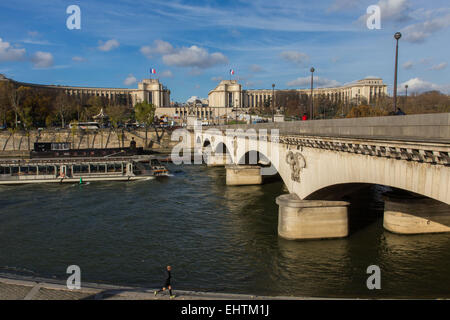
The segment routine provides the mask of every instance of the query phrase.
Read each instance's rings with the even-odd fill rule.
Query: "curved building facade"
[[[0,81],[9,81],[13,83],[17,86],[23,86],[44,89],[58,90],[72,96],[77,96],[80,98],[87,98],[94,96],[104,97],[123,105],[133,106],[137,103],[145,101],[154,104],[157,108],[170,106],[170,90],[160,83],[158,79],[144,79],[138,83],[138,89],[118,88],[84,87],[73,86],[51,85],[36,84],[21,82],[6,78],[4,75],[0,74]]]
[[[254,108],[263,107],[266,102],[272,99],[273,91],[270,89],[243,90],[241,85],[235,80],[223,80],[218,84],[216,88],[210,91],[208,96],[210,107],[225,108],[233,108],[236,106],[239,108]],[[367,78],[346,85],[330,88],[314,88],[313,92],[314,98],[323,95],[334,102],[341,101],[345,103],[349,103],[353,101],[359,102],[365,99],[369,104],[374,102],[376,98],[387,94],[387,86],[381,78]],[[274,92],[290,91],[288,92],[296,91],[299,95],[304,94],[310,97],[311,89],[294,89],[292,90],[274,90]]]

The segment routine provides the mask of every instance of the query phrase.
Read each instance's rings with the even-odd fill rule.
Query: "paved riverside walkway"
[[[155,289],[119,286],[90,283],[81,283],[81,289],[77,290],[69,290],[64,281],[60,281],[52,279],[26,277],[22,277],[6,274],[0,274],[0,300],[169,300],[169,296],[167,292],[162,292],[154,296]],[[173,290],[177,297],[173,300],[289,300],[304,300],[313,298],[287,297],[278,296],[274,297],[239,294],[215,293]]]

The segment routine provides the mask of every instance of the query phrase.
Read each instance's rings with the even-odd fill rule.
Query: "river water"
[[[40,185],[0,186],[0,272],[60,279],[67,279],[66,267],[74,264],[81,267],[82,281],[149,287],[159,287],[163,282],[163,271],[166,264],[173,265],[173,284],[175,289],[266,295],[329,297],[450,297],[450,234],[399,236],[384,230],[382,226],[382,203],[380,199],[381,190],[374,188],[356,196],[363,205],[351,218],[355,227],[348,238],[336,240],[289,241],[277,237],[277,213],[276,196],[287,192],[280,181],[257,186],[226,187],[224,168],[208,168],[204,166],[168,166],[174,173],[172,177],[138,182],[92,183],[88,185]],[[371,265],[378,265],[381,269],[381,290],[368,290],[366,268]]]

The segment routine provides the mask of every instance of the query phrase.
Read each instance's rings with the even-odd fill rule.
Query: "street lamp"
[[[314,67],[311,67],[310,71],[311,73],[311,98],[310,113],[311,119],[314,119],[314,111],[313,98],[314,100],[313,91],[313,74],[315,71]]]
[[[274,122],[274,109],[275,97],[274,92],[275,84],[272,84],[272,122]]]
[[[400,32],[396,32],[398,33],[395,33],[394,37],[396,40],[396,47],[395,64],[395,68],[394,87],[394,91],[393,96],[394,94],[394,100],[393,104],[394,112],[395,114],[397,111],[397,82],[398,64],[398,42],[402,35]]]
[[[238,112],[237,114],[238,110],[237,112],[238,99],[235,99],[235,120],[237,125],[238,117]]]

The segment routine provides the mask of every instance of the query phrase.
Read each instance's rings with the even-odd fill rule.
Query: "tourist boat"
[[[17,184],[42,183],[80,183],[96,181],[125,181],[144,180],[159,176],[166,176],[170,173],[165,166],[161,164],[156,157],[149,155],[141,155],[129,157],[105,157],[73,158],[47,158],[14,160],[6,159],[0,160],[0,184],[6,185]]]

